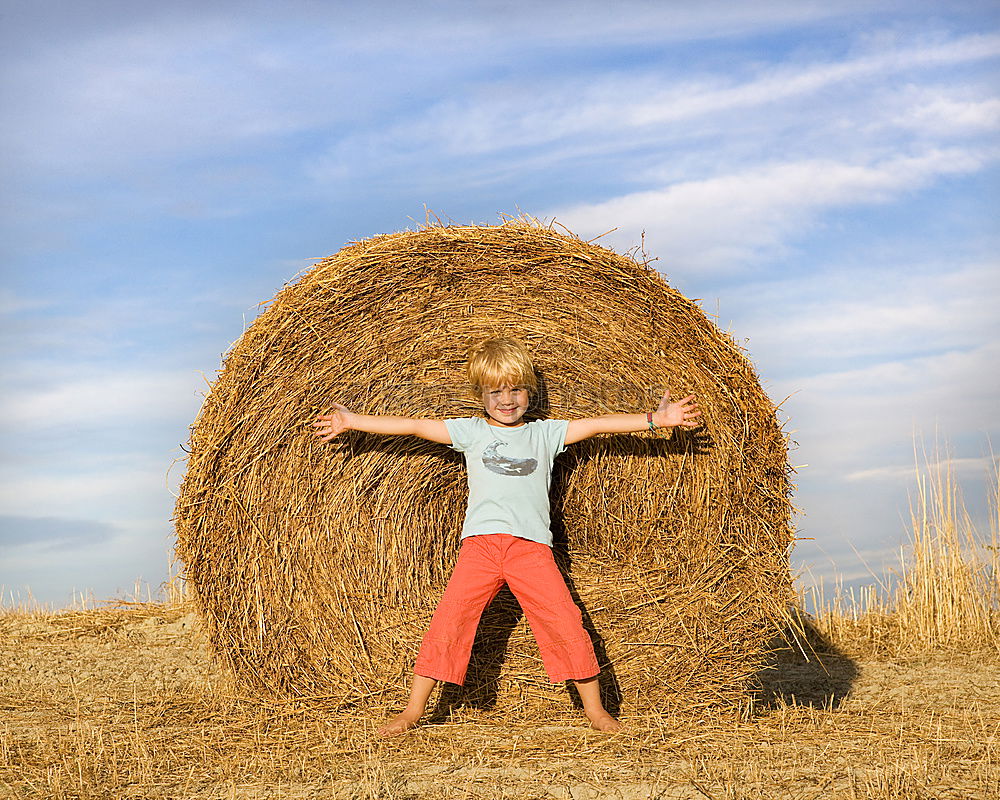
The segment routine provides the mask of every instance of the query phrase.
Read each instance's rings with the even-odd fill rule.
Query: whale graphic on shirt
[[[504,457],[497,452],[499,447],[506,446],[504,442],[496,441],[487,446],[482,455],[482,461],[487,469],[497,474],[511,476],[524,476],[532,474],[537,467],[537,460],[532,458],[521,459]]]

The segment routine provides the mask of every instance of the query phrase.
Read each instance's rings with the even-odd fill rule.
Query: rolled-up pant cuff
[[[482,613],[506,582],[518,600],[536,639],[547,674],[552,683],[592,678],[600,673],[590,636],[582,626],[582,615],[572,597],[547,545],[504,534],[492,534],[465,538],[455,569],[422,643],[414,668],[415,674],[457,684],[464,684],[473,642]]]

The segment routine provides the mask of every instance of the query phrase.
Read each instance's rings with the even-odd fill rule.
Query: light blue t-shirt
[[[568,420],[535,420],[519,427],[505,428],[489,425],[484,418],[459,418],[444,420],[452,441],[451,447],[465,455],[468,477],[469,499],[461,538],[484,534],[505,533],[551,546],[549,491],[554,458],[564,451]]]

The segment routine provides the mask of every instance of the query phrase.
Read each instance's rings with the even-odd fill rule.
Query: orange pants
[[[521,605],[536,639],[545,668],[551,683],[594,677],[600,672],[590,637],[582,625],[582,615],[574,601],[547,545],[506,534],[474,535],[463,539],[456,566],[422,643],[414,669],[417,675],[458,684],[464,682],[474,638],[482,613],[506,583]]]

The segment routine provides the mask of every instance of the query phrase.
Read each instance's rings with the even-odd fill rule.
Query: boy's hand
[[[680,426],[688,428],[695,428],[701,423],[697,418],[702,416],[695,400],[695,395],[690,395],[676,402],[670,402],[670,394],[668,389],[662,397],[657,409],[653,414],[653,422],[658,427],[673,427]]]
[[[318,429],[313,434],[326,443],[342,432],[351,429],[350,422],[351,412],[344,406],[338,403],[333,403],[333,411],[327,415],[320,415],[312,425]]]

